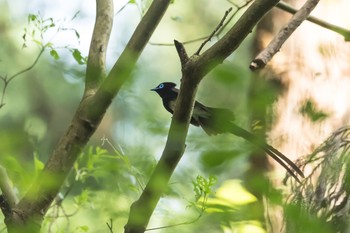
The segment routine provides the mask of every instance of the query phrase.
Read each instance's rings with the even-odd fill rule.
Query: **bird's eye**
[[[161,84],[157,87],[159,88],[163,88],[164,86],[164,84]]]

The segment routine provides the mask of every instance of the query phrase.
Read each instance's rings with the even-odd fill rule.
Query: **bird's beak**
[[[150,89],[150,91],[157,91],[157,88],[152,88],[154,89]]]

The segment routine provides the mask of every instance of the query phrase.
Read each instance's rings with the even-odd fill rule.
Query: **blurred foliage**
[[[290,197],[290,202],[294,204],[287,207],[285,215],[287,232],[293,233],[303,231],[314,231],[327,233],[330,232],[340,232],[342,233],[349,232],[350,225],[349,216],[350,212],[349,197],[350,162],[349,158],[350,127],[346,126],[335,131],[324,143],[314,150],[314,152],[301,158],[299,162],[301,166],[310,168],[310,172],[302,184],[297,184],[293,182],[293,191]]]
[[[305,103],[303,103],[299,110],[302,115],[309,118],[312,122],[322,121],[323,120],[329,116],[329,114],[325,112],[318,109],[317,108],[315,105],[314,101],[310,100],[306,100]]]

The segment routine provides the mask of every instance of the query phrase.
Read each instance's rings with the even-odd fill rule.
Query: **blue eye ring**
[[[157,87],[160,89],[164,87],[164,84],[161,84]]]

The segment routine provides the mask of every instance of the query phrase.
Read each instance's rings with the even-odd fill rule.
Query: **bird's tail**
[[[242,128],[232,123],[231,128],[231,133],[232,133],[245,139],[261,149],[266,153],[269,155],[277,162],[286,169],[286,171],[300,183],[300,181],[296,173],[302,177],[304,179],[304,175],[297,165],[276,149],[273,147],[264,142],[256,136]]]

